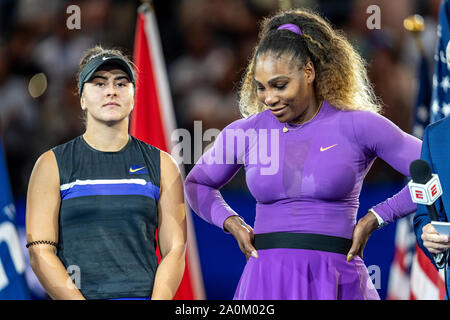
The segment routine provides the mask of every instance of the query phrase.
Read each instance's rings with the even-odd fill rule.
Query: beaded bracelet
[[[50,241],[46,240],[40,240],[36,241],[30,242],[26,244],[26,248],[27,248],[34,245],[39,244],[46,244],[51,245],[57,248],[58,246],[59,245],[55,242]]]

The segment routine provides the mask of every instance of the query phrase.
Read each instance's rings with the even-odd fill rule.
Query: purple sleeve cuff
[[[417,205],[412,202],[409,189],[407,184],[403,189],[392,197],[377,205],[373,209],[383,220],[385,222],[392,222],[397,219],[402,218],[410,214],[415,212],[417,209]]]
[[[229,232],[224,229],[224,223],[226,219],[232,216],[238,216],[238,215],[228,204],[224,203],[226,202],[222,199],[212,207],[211,222],[211,223],[222,229],[222,230],[227,233]]]

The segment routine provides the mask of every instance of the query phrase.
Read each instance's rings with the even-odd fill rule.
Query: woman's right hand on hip
[[[247,261],[251,256],[255,258],[259,258],[257,252],[253,245],[254,241],[254,233],[252,227],[251,227],[243,221],[241,217],[237,216],[231,216],[225,220],[224,225],[224,229],[232,234],[237,241],[240,249],[245,254]]]

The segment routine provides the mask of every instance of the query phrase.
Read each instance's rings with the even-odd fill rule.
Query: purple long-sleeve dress
[[[333,236],[351,239],[356,220],[359,203],[359,196],[364,178],[376,157],[380,157],[402,174],[409,176],[409,163],[420,157],[421,141],[405,133],[387,119],[375,113],[366,111],[340,111],[324,101],[322,108],[313,120],[303,125],[295,126],[285,124],[289,131],[283,132],[284,123],[280,123],[269,110],[236,121],[227,126],[216,139],[214,146],[203,155],[186,178],[185,190],[188,201],[195,212],[206,221],[223,229],[224,219],[237,214],[224,201],[219,191],[244,165],[248,187],[257,202],[254,229],[255,234],[278,232],[309,233]],[[345,254],[315,250],[277,248],[258,250],[258,258],[249,257],[235,293],[234,299],[379,299],[363,261],[358,257],[347,263]],[[387,223],[416,211],[416,205],[411,201],[408,189],[404,188],[399,193],[374,207],[374,211]]]

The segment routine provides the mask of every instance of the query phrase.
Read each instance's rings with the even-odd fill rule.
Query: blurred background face
[[[87,111],[88,125],[93,120],[112,124],[126,119],[129,115],[133,108],[134,100],[134,88],[127,75],[124,71],[112,66],[103,68],[95,72],[93,76],[84,86],[81,101],[81,107]]]
[[[309,119],[308,116],[311,112],[314,113],[315,109],[309,110],[312,102],[314,101],[314,92],[312,84],[314,79],[314,74],[307,72],[305,68],[299,68],[301,64],[300,61],[293,60],[289,55],[282,55],[279,57],[271,53],[265,53],[257,57],[255,68],[255,74],[254,78],[257,90],[258,99],[268,107],[276,118],[281,122],[300,122],[304,119]]]

